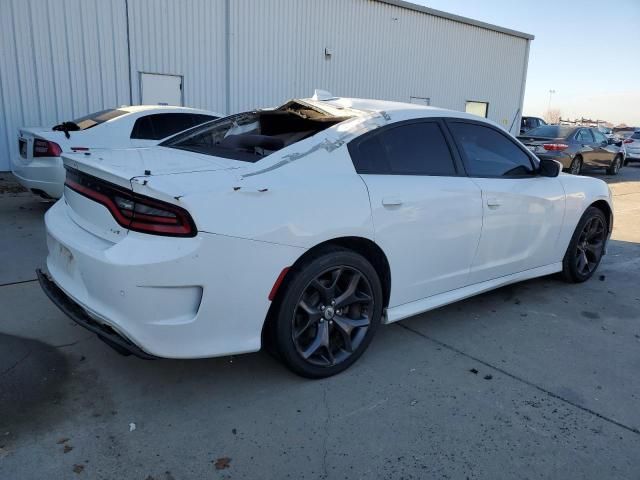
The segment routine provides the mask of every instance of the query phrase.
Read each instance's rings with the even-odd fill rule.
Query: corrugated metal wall
[[[125,0],[0,0],[0,138],[0,171],[9,169],[9,158],[17,153],[17,129],[22,126],[41,126],[75,118],[87,113],[116,105],[126,104],[130,101],[125,6]]]
[[[225,64],[226,60],[225,31],[226,0],[129,0],[130,41],[131,53],[131,83],[134,103],[140,102],[140,72],[183,75],[183,100],[185,105],[208,109],[219,112],[225,112],[226,108]]]
[[[493,120],[510,125],[521,102],[523,70],[528,40],[391,5],[367,0],[327,0],[310,2],[295,0],[271,0],[267,2],[256,2],[252,0],[234,0],[231,4],[231,107],[233,111],[246,109],[262,103],[275,104],[294,96],[310,96],[314,88],[324,88],[336,95],[408,101],[411,96],[431,99],[431,105],[464,111],[466,100],[489,101],[489,115]],[[325,57],[325,47],[332,50],[331,58]]]
[[[408,101],[412,96],[430,98],[430,104],[464,111],[466,100],[489,101],[489,117],[508,127],[522,103],[528,48],[527,39],[371,0],[0,0],[0,171],[10,168],[9,158],[17,153],[16,130],[23,125],[49,125],[107,107],[140,102],[140,72],[183,75],[183,104],[223,112],[234,112],[267,105],[276,105],[292,97],[310,96],[315,88],[327,89],[337,95]],[[325,47],[333,53],[325,57]]]

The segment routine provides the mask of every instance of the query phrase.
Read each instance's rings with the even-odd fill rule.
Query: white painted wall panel
[[[125,4],[125,0],[1,0],[0,8],[0,171],[10,169],[10,157],[17,154],[17,129],[22,126],[37,126],[53,124],[105,108],[129,103],[129,92]]]

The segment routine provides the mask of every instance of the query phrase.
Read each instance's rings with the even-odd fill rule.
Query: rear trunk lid
[[[24,127],[19,129],[18,136],[18,148],[20,160],[24,163],[29,163],[34,157],[35,140],[38,139],[56,143],[61,148],[63,152],[70,150],[70,145],[63,132],[53,131],[49,128],[45,127]]]
[[[161,147],[154,147],[144,149],[94,150],[83,153],[62,154],[64,165],[67,170],[67,183],[64,195],[70,217],[81,227],[102,238],[116,243],[128,234],[128,229],[116,220],[116,216],[106,206],[82,193],[81,183],[95,191],[122,192],[124,197],[135,192],[131,181],[136,179],[136,184],[145,183],[150,177],[186,173],[224,171],[233,171],[242,167],[243,162],[213,157],[205,157],[199,154]],[[158,199],[178,206],[179,202],[175,197]]]
[[[545,144],[566,144],[566,140],[562,138],[552,138],[536,136],[531,136],[523,135],[518,137],[521,143],[523,143],[528,149],[534,153],[543,153],[546,151],[544,147]]]

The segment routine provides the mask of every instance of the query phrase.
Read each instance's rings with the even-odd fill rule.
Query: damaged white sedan
[[[513,282],[559,272],[572,283],[590,279],[601,260],[613,223],[610,191],[602,180],[561,174],[561,166],[553,161],[540,161],[512,136],[490,121],[469,114],[409,104],[326,96],[291,101],[277,109],[250,112],[221,119],[175,137],[158,147],[66,156],[65,196],[46,213],[48,240],[47,274],[38,272],[45,293],[69,316],[121,352],[143,357],[196,358],[253,352],[268,344],[294,372],[309,377],[325,377],[344,370],[361,356],[381,323],[390,323]]]

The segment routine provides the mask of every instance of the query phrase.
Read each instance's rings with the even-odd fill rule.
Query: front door
[[[447,122],[461,153],[468,175],[482,190],[483,220],[482,233],[475,258],[470,271],[469,284],[478,283],[554,263],[563,256],[558,253],[556,244],[562,226],[565,204],[564,190],[559,179],[538,176],[536,161],[507,134],[495,127],[470,121],[456,121]]]
[[[378,129],[351,142],[349,149],[355,166],[368,188],[375,231],[375,241],[386,253],[391,269],[391,289],[390,308],[464,286],[467,281],[469,271],[479,240],[482,222],[482,208],[480,188],[462,173],[462,165],[455,158],[443,123],[437,120],[414,120]]]
[[[603,167],[609,167],[611,164],[616,153],[617,147],[610,145],[605,135],[595,128],[591,130],[595,140],[594,147],[595,158],[594,163]]]

